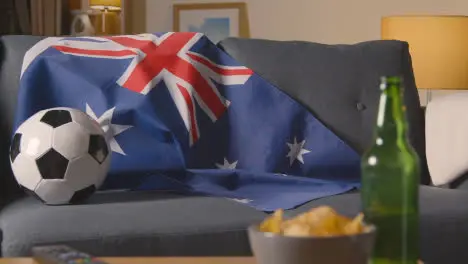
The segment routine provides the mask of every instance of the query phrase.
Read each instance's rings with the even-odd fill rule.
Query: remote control
[[[32,252],[33,257],[35,261],[39,264],[106,264],[108,263],[99,260],[88,254],[64,245],[52,245],[48,246],[39,246],[33,247]]]

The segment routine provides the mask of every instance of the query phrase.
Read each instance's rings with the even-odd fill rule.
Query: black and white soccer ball
[[[98,189],[105,179],[109,169],[111,156],[109,144],[105,137],[105,133],[98,123],[85,113],[76,109],[60,107],[43,110],[36,113],[21,124],[13,136],[10,148],[10,160],[13,172],[18,184],[45,203],[51,205],[67,204],[80,202],[88,198]]]

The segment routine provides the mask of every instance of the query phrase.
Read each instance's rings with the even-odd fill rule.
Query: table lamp
[[[106,32],[106,21],[105,23],[106,17],[106,13],[110,11],[115,11],[119,12],[121,9],[121,1],[119,0],[89,0],[89,7],[94,10],[97,10],[102,13],[102,32]]]
[[[468,90],[468,16],[428,16],[430,15],[412,16],[395,16],[383,17],[381,23],[381,38],[386,39],[399,40],[408,42],[411,56],[416,83],[418,89],[426,90],[426,104],[431,100],[432,90]]]

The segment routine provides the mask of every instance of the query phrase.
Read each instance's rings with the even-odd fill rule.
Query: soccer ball
[[[56,205],[81,202],[93,194],[105,180],[110,164],[109,144],[102,129],[99,124],[85,113],[76,109],[60,107],[43,110],[38,112],[21,124],[13,136],[10,148],[10,161],[14,175],[19,185],[45,203],[51,205]]]

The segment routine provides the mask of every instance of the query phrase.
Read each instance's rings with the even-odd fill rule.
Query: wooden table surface
[[[254,258],[250,257],[188,257],[166,258],[147,258],[144,257],[140,258],[99,258],[102,260],[110,264],[255,264]],[[37,264],[33,259],[29,258],[0,258],[0,264]]]
[[[98,258],[110,264],[256,264],[254,257],[175,257],[171,258],[165,257],[166,258],[150,257],[144,257],[128,258],[125,257],[121,258]],[[0,264],[37,264],[33,259],[29,258],[0,258]],[[418,261],[419,264],[425,264],[421,261]]]

